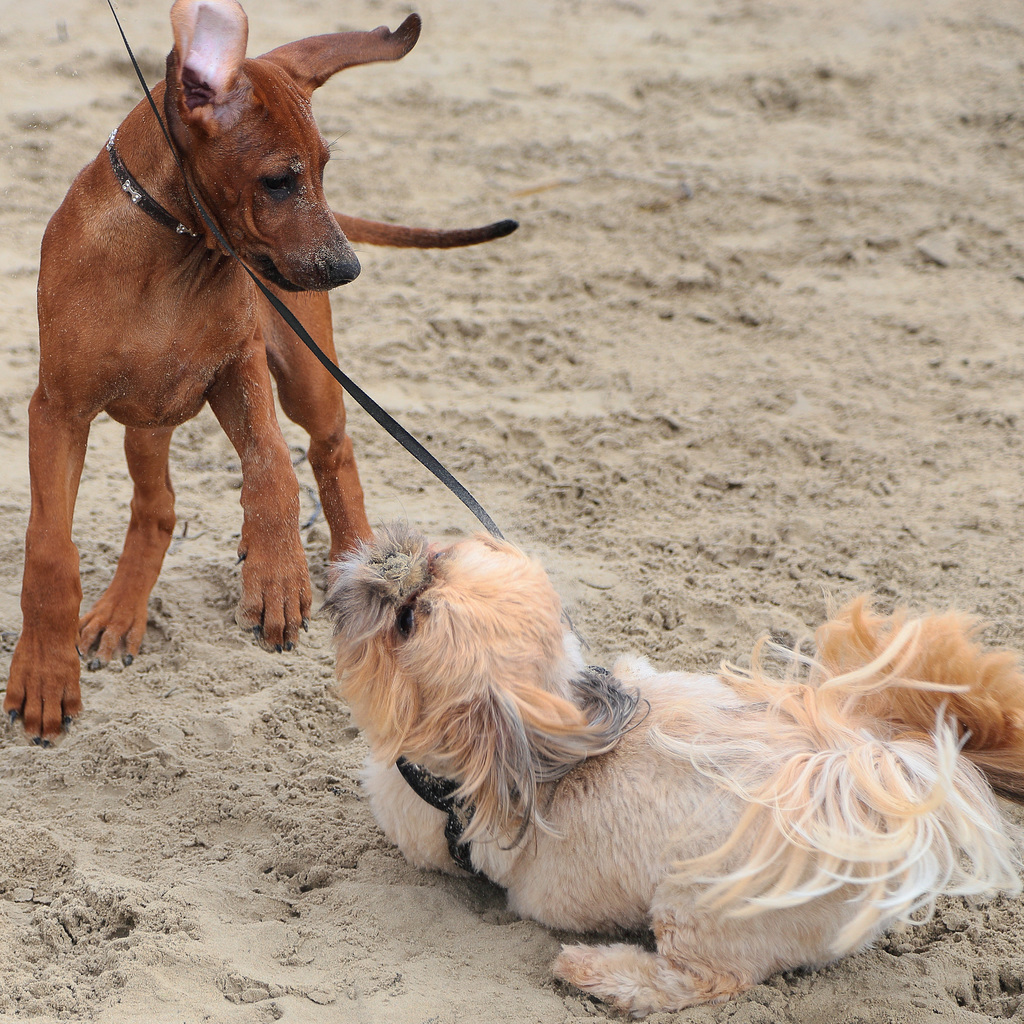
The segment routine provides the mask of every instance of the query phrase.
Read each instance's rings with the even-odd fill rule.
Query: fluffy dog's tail
[[[860,598],[819,629],[816,635],[817,660],[827,676],[842,677],[859,670],[869,672],[902,633],[906,637],[892,672],[908,683],[889,685],[865,694],[865,709],[907,734],[930,735],[939,711],[955,720],[964,754],[985,773],[992,785],[1009,798],[1024,799],[1024,681],[1017,653],[1006,650],[984,652],[975,639],[979,624],[971,617],[954,612],[911,619],[904,610],[886,618],[872,613],[866,599]]]
[[[974,641],[975,623],[959,614],[913,618],[902,612],[886,618],[874,615],[862,598],[819,629],[814,658],[789,653],[787,670],[773,675],[765,665],[769,644],[758,645],[750,670],[723,665],[721,676],[742,703],[742,709],[721,707],[686,738],[657,733],[654,740],[739,796],[746,806],[731,837],[717,851],[676,865],[681,882],[705,884],[704,903],[731,917],[794,906],[831,894],[849,904],[850,914],[831,947],[836,956],[857,948],[896,919],[913,922],[927,919],[937,895],[1020,892],[1018,853],[1005,828],[988,784],[967,758],[1014,795],[1024,793],[1024,683],[1013,654],[983,653]]]

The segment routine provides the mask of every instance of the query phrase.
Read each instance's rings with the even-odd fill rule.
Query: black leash
[[[136,74],[181,174],[190,197],[219,245],[236,260],[290,328],[350,396],[395,440],[400,444],[441,482],[467,507],[490,534],[500,540],[504,536],[490,516],[464,485],[407,430],[342,371],[319,347],[292,312],[258,277],[240,258],[224,237],[200,201],[188,179],[183,163],[157,107],[114,8],[112,0],[107,0]]]

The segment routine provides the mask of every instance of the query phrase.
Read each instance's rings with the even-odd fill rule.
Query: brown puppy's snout
[[[351,247],[346,244],[346,249],[326,262],[325,269],[327,288],[332,288],[349,283],[357,277],[362,269],[357,257]]]
[[[300,258],[287,275],[294,283],[308,290],[326,291],[351,282],[359,275],[361,268],[359,260],[347,239],[331,217],[321,242],[309,245],[304,254],[305,258]]]
[[[255,262],[262,275],[276,285],[290,291],[326,291],[355,280],[361,269],[360,263],[350,245],[345,240],[341,246],[307,256],[305,260],[289,262],[280,257],[276,260],[266,253],[259,253]]]

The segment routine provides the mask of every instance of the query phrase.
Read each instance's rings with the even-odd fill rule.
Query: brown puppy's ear
[[[241,100],[231,95],[245,57],[247,38],[247,18],[237,0],[176,0],[170,14],[175,40],[174,81],[167,84],[176,92],[178,110],[183,120],[193,123],[211,124],[228,118]]]
[[[410,14],[398,29],[392,32],[385,26],[366,32],[352,32],[328,34],[304,39],[275,48],[260,57],[283,67],[307,96],[338,72],[349,67],[366,63],[398,60],[411,50],[419,37],[421,22],[418,14]]]

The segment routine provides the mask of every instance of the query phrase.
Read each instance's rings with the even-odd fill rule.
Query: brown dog
[[[311,586],[298,530],[298,485],[273,407],[272,375],[285,413],[310,433],[308,454],[331,533],[332,558],[370,535],[340,390],[284,324],[236,261],[223,251],[189,197],[178,166],[147,101],[130,112],[103,152],[79,174],[43,236],[39,281],[40,377],[30,405],[31,505],[22,596],[23,628],[12,662],[4,707],[35,737],[54,737],[80,709],[79,652],[97,667],[120,655],[127,664],[139,650],[147,623],[147,603],[176,524],[167,459],[173,430],[209,403],[240,456],[242,468],[241,599],[236,618],[273,650],[292,648],[310,610]],[[246,59],[247,18],[236,0],[177,0],[171,11],[174,40],[164,81],[153,90],[192,187],[239,256],[265,279],[331,357],[336,359],[327,290],[355,279],[360,267],[349,241],[439,247],[485,241],[515,229],[514,221],[466,231],[436,232],[379,224],[333,214],[322,191],[322,171],[330,154],[310,112],[311,93],[339,70],[362,63],[402,58],[419,35],[419,17],[410,15],[398,30],[328,34],[283,45],[256,59]],[[126,427],[125,452],[134,487],[129,529],[113,581],[91,610],[79,620],[82,593],[71,521],[92,419],[103,410]]]

